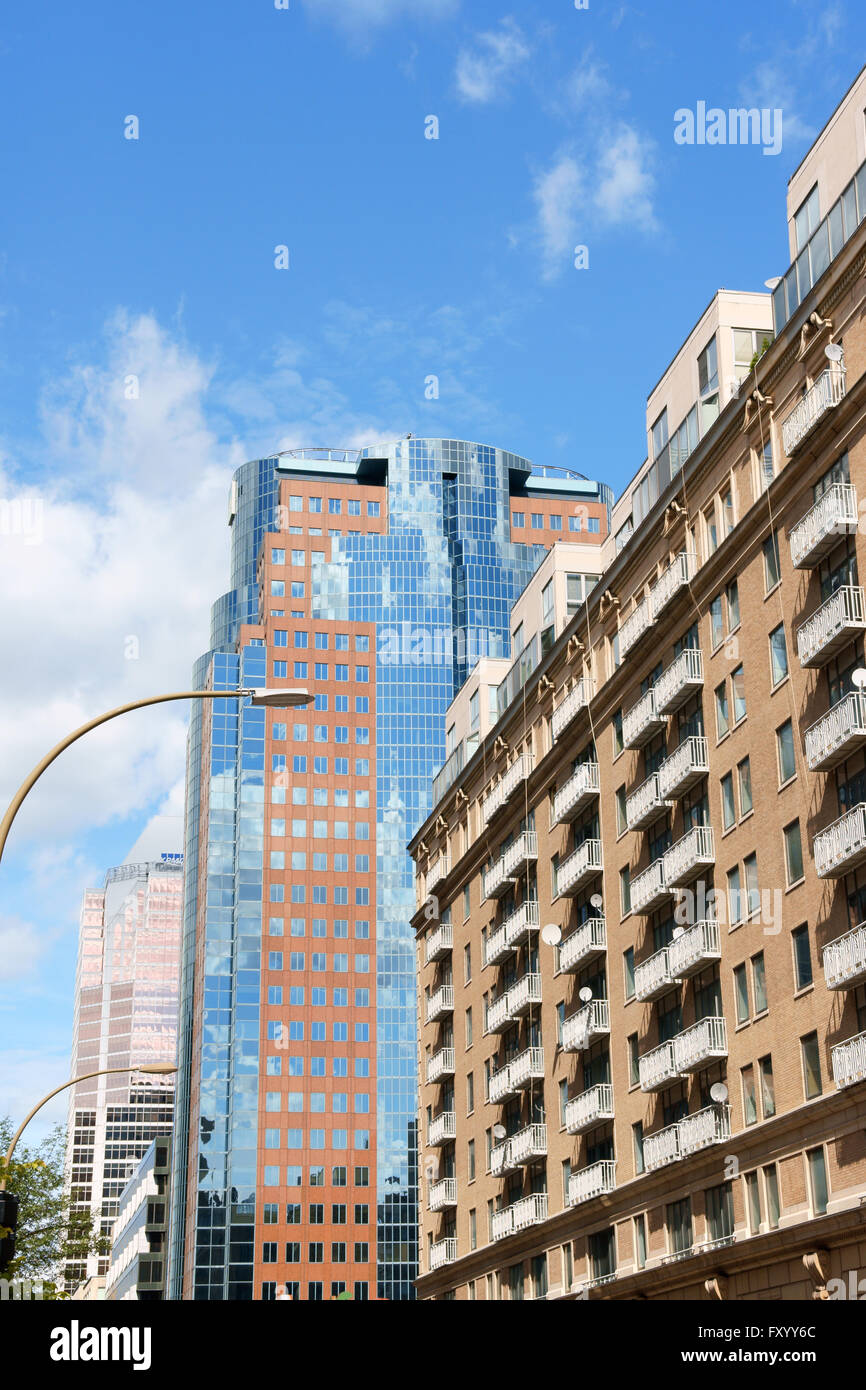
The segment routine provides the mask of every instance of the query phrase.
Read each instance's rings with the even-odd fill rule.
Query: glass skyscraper
[[[258,709],[230,698],[194,709],[189,736],[180,1060],[171,1236],[170,1297],[205,1299],[273,1299],[285,1287],[294,1298],[411,1299],[417,1266],[417,1077],[412,865],[405,846],[430,809],[432,779],[446,757],[444,713],[477,658],[510,654],[509,609],[554,539],[602,541],[608,525],[609,489],[574,476],[534,474],[528,461],[487,445],[410,438],[361,451],[302,450],[245,464],[235,475],[230,504],[232,587],[212,608],[211,648],[194,669],[198,688],[305,687],[315,699],[307,710]]]

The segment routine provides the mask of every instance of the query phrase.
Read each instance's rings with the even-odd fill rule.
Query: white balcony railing
[[[563,941],[559,949],[559,970],[565,972],[576,971],[604,953],[607,947],[606,934],[606,922],[604,918],[594,917],[582,923]]]
[[[565,860],[558,865],[556,880],[556,896],[566,896],[576,894],[588,880],[602,872],[603,862],[601,840],[587,839]]]
[[[866,743],[866,695],[859,691],[854,691],[845,696],[805,732],[805,750],[807,764],[812,772],[830,770]]]
[[[836,652],[850,641],[856,633],[866,629],[866,611],[862,586],[843,585],[797,629],[797,643],[799,659],[803,667],[820,667],[827,663]]]
[[[678,1077],[679,1073],[675,1064],[673,1042],[669,1040],[639,1057],[639,1084],[643,1091],[654,1091],[662,1088]]]
[[[431,1023],[453,1012],[454,1003],[453,994],[453,986],[443,985],[427,998],[426,1023]]]
[[[813,857],[818,877],[834,879],[843,876],[866,859],[866,802],[862,801],[813,838]]]
[[[653,773],[626,799],[626,816],[627,826],[630,831],[636,831],[644,828],[651,824],[667,809],[668,803],[660,797],[658,775]]]
[[[486,899],[503,895],[516,879],[522,868],[537,859],[537,833],[532,831],[523,831],[517,837],[514,842],[505,849],[496,864],[484,874],[484,895]]]
[[[492,1147],[490,1155],[490,1167],[491,1175],[495,1177],[504,1174],[508,1147],[508,1140],[506,1140]]]
[[[509,1013],[512,1020],[525,1014],[533,1005],[541,1002],[541,974],[532,973],[525,975],[510,988],[507,995]]]
[[[456,1112],[452,1110],[447,1110],[431,1120],[428,1129],[428,1146],[438,1146],[446,1143],[456,1138]]]
[[[492,1235],[494,1243],[513,1234],[513,1212],[511,1207],[507,1207],[494,1213],[492,1219]]]
[[[493,1104],[500,1104],[513,1093],[510,1077],[510,1064],[506,1065],[491,1074],[488,1091],[488,1099]]]
[[[450,872],[450,855],[442,854],[429,866],[426,877],[426,884],[427,894],[431,893],[438,883],[445,879]]]
[[[688,736],[670,756],[663,760],[658,769],[658,780],[660,794],[667,802],[680,797],[708,773],[708,742],[706,738],[698,736]]]
[[[866,980],[866,923],[862,923],[824,947],[823,954],[823,964],[826,986],[830,989],[845,989],[850,988]]]
[[[673,1039],[674,1047],[674,1061],[677,1071],[681,1073],[691,1072],[703,1066],[710,1060],[727,1056],[726,1020],[720,1016],[709,1016],[681,1032]]]
[[[601,1083],[591,1087],[567,1103],[565,1115],[566,1128],[569,1133],[574,1134],[582,1133],[614,1117],[613,1098],[613,1090],[611,1084]]]
[[[675,935],[668,947],[669,966],[673,975],[679,979],[685,979],[696,973],[712,962],[721,959],[720,931],[718,922],[710,919],[703,919],[680,931],[680,935]]]
[[[785,420],[782,426],[782,442],[786,454],[789,458],[805,440],[824,415],[840,403],[846,392],[846,371],[838,364],[833,364],[822,372]]]
[[[513,1170],[547,1154],[547,1130],[545,1124],[534,1123],[528,1126],[509,1139],[505,1162],[505,1170]]]
[[[482,814],[484,823],[488,824],[493,817],[508,801],[514,793],[528,778],[535,762],[529,753],[523,753],[507,769],[500,780],[482,800]]]
[[[866,1079],[866,1031],[834,1046],[831,1053],[834,1080],[837,1088],[841,1089]]]
[[[625,747],[632,748],[641,747],[665,727],[666,719],[657,713],[654,689],[650,689],[623,715],[622,726],[622,736]]]
[[[630,899],[632,911],[639,913],[647,913],[667,900],[671,894],[671,889],[665,884],[664,867],[664,859],[660,856],[630,882]]]
[[[554,795],[552,825],[556,825],[578,814],[591,800],[599,795],[600,786],[599,775],[599,765],[595,763],[584,763],[579,766],[560,790]]]
[[[689,584],[694,575],[695,567],[695,557],[693,553],[683,551],[679,553],[665,571],[652,589],[650,597],[653,621],[658,621],[660,615],[669,602],[684,588]]]
[[[505,920],[504,925],[508,946],[512,950],[525,941],[530,939],[533,933],[539,929],[539,905],[537,900],[528,899]]]
[[[669,959],[669,949],[665,946],[634,968],[634,989],[636,998],[645,1002],[653,1000],[664,994],[678,981],[671,969]]]
[[[497,964],[513,953],[514,947],[508,943],[506,923],[502,923],[499,927],[487,934],[483,949],[485,967]]]
[[[644,598],[620,626],[619,631],[619,649],[620,661],[634,647],[644,634],[650,630],[653,624],[650,602]]]
[[[442,959],[451,952],[453,944],[453,929],[450,923],[442,923],[432,932],[428,932],[425,942],[425,958],[427,964]]]
[[[564,730],[572,721],[581,710],[587,707],[590,699],[590,689],[588,681],[581,679],[577,683],[563,700],[558,704],[553,713],[552,720],[552,734],[554,741],[559,738]]]
[[[544,1075],[544,1050],[539,1047],[532,1047],[521,1053],[510,1062],[508,1068],[510,1086],[513,1093],[531,1085],[533,1081],[543,1081]]]
[[[451,1048],[442,1048],[429,1058],[427,1064],[427,1083],[432,1084],[438,1082],[441,1078],[455,1075],[455,1050]]]
[[[502,1032],[511,1024],[511,1017],[508,1007],[508,992],[506,991],[488,1005],[486,1024],[488,1031],[495,1032]]]
[[[611,1160],[602,1160],[574,1174],[569,1178],[568,1189],[569,1205],[576,1205],[613,1191],[615,1187],[615,1162]]]
[[[714,864],[715,858],[713,829],[708,826],[696,825],[672,845],[664,854],[664,878],[667,886],[673,888],[688,882],[704,867]]]
[[[448,1238],[430,1246],[429,1265],[431,1271],[457,1261],[457,1238]]]
[[[643,1137],[643,1157],[645,1169],[650,1172],[675,1161],[680,1158],[679,1137],[679,1125],[674,1123],[655,1133]]]
[[[455,1178],[444,1178],[432,1184],[429,1191],[428,1209],[433,1212],[456,1206],[457,1202],[457,1184]]]
[[[561,1046],[564,1051],[581,1051],[590,1045],[596,1038],[608,1035],[610,1030],[609,1021],[609,1005],[607,1000],[593,999],[564,1021],[562,1028]]]
[[[831,485],[820,498],[791,530],[789,536],[792,565],[796,568],[811,568],[817,565],[826,553],[836,544],[839,537],[857,532],[859,519],[856,490],[853,485],[839,482]]]
[[[534,1193],[493,1214],[492,1225],[493,1240],[497,1241],[505,1238],[514,1233],[539,1223],[547,1219],[548,1205],[548,1197],[546,1193]]]
[[[731,1137],[730,1109],[728,1105],[714,1105],[706,1107],[695,1113],[684,1117],[679,1121],[680,1139],[680,1157],[686,1157],[705,1148],[726,1140]]]
[[[703,666],[703,656],[700,648],[688,648],[683,650],[661,674],[654,685],[657,715],[661,716],[670,714],[683,705],[694,693],[702,688],[704,679]]]

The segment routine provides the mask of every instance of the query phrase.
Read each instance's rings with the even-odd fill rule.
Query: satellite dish
[[[825,355],[829,361],[836,363],[841,362],[844,356],[844,351],[841,345],[830,343],[825,348]]]
[[[593,997],[592,991],[588,986],[584,986],[579,993],[580,1000],[585,1003],[589,1002]]]
[[[764,282],[766,288],[771,291],[775,290],[781,282],[783,277],[771,277]]]
[[[556,946],[562,941],[562,932],[560,927],[556,923],[551,923],[544,926],[541,932],[541,936],[544,943],[550,946]]]
[[[710,1096],[713,1101],[720,1104],[728,1100],[728,1088],[724,1083],[718,1082],[711,1087]]]
[[[673,930],[672,935],[673,939],[677,939],[684,934],[684,928],[681,926],[676,926]]]
[[[591,906],[599,910],[603,909],[603,898],[601,894],[594,894],[590,900]]]
[[[492,1134],[498,1140],[504,1139],[506,1136],[506,1130],[504,1126],[499,1124],[493,1126]]]
[[[853,671],[851,678],[852,682],[858,689],[862,690],[866,685],[866,668],[858,667]]]

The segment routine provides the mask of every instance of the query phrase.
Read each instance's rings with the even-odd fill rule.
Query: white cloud
[[[1,916],[0,921],[0,984],[4,985],[32,973],[47,948],[47,941],[34,926],[17,917]]]
[[[579,214],[584,201],[584,182],[582,172],[575,158],[570,154],[562,153],[550,168],[536,179],[533,194],[537,209],[537,217],[542,253],[544,278],[550,279],[557,275],[571,252],[577,238]]]
[[[817,130],[798,114],[795,106],[797,86],[791,79],[791,61],[778,63],[767,59],[758,65],[753,73],[740,89],[740,97],[743,104],[749,107],[782,111],[782,139],[800,143],[811,142]]]
[[[520,29],[512,19],[506,17],[497,31],[489,31],[476,35],[474,49],[460,49],[456,66],[456,80],[458,92],[464,101],[482,104],[489,103],[502,95],[518,68],[529,58],[530,48]]]
[[[382,26],[396,19],[408,16],[414,18],[440,18],[453,13],[459,5],[459,0],[303,0],[309,11],[316,16],[336,23],[342,27],[356,30]]]
[[[622,124],[609,141],[603,142],[599,150],[595,196],[595,205],[603,221],[613,224],[627,223],[652,232],[657,226],[653,205],[654,177],[652,171],[652,143],[631,127]]]

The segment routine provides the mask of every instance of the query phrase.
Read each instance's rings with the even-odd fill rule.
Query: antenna
[[[825,355],[828,360],[834,363],[840,363],[843,359],[844,355],[844,351],[841,344],[830,343],[825,348]]]
[[[776,276],[768,279],[764,282],[766,288],[772,292],[776,289],[781,282],[783,277]]]
[[[593,997],[592,988],[585,986],[579,992],[579,999],[584,1003],[588,1003]]]
[[[603,907],[603,896],[600,894],[595,894],[591,897],[590,902],[591,906],[600,911]]]
[[[505,1138],[507,1133],[505,1127],[501,1124],[497,1124],[493,1126],[492,1133],[494,1138],[501,1140]]]
[[[727,1086],[721,1082],[717,1082],[710,1088],[710,1097],[716,1103],[720,1104],[727,1101],[729,1092]]]
[[[545,944],[552,946],[558,945],[562,939],[562,930],[556,923],[551,923],[544,926],[541,932],[541,937]]]
[[[858,667],[853,672],[851,678],[853,684],[861,691],[866,687],[866,668]]]

